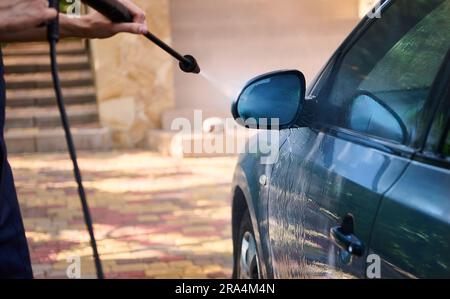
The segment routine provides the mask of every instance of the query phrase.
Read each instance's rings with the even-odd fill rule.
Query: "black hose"
[[[70,157],[72,161],[74,174],[78,187],[78,191],[82,206],[85,223],[89,233],[91,246],[93,251],[93,255],[98,279],[104,279],[104,275],[100,258],[98,251],[91,217],[89,207],[87,201],[85,192],[82,181],[81,173],[78,165],[76,152],[65,107],[58,73],[58,69],[56,55],[56,46],[57,40],[50,38],[49,40],[50,48],[51,70],[56,97],[62,123],[65,134]]]
[[[98,279],[104,279],[104,275],[100,258],[97,247],[93,226],[80,171],[77,160],[76,152],[64,103],[58,72],[56,49],[56,44],[59,39],[59,17],[47,24],[47,33],[50,46],[51,70],[56,97],[62,123],[66,138],[68,148],[73,165],[74,174],[78,187],[78,191],[82,206],[84,218],[89,234]],[[114,0],[84,0],[84,2],[93,7],[115,22],[132,22],[132,18],[127,8],[120,3]],[[181,69],[186,72],[195,73],[200,73],[200,69],[195,58],[189,55],[183,56],[170,47],[161,40],[149,32],[145,36],[174,57],[179,60]],[[49,7],[56,9],[59,13],[59,0],[49,0]]]

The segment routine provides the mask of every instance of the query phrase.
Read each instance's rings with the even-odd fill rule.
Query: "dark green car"
[[[302,72],[296,71],[283,71],[267,74],[251,80],[233,105],[233,115],[247,126],[280,132],[277,159],[271,164],[261,164],[262,153],[258,151],[241,156],[235,172],[233,196],[234,277],[240,278],[450,278],[450,0],[394,0],[382,2],[372,17],[366,17],[343,43],[307,90]],[[277,126],[267,126],[267,119],[277,119]]]

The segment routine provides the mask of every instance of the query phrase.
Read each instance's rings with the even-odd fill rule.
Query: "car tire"
[[[258,279],[262,276],[260,276],[259,258],[256,244],[256,240],[251,221],[250,215],[248,211],[246,211],[243,216],[240,222],[238,238],[236,243],[234,263],[233,279]]]

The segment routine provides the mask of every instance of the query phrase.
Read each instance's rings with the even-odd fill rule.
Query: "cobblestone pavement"
[[[173,159],[141,151],[92,154],[86,153],[80,155],[80,163],[94,222],[99,248],[107,278],[230,278],[232,265],[232,249],[230,220],[231,212],[229,198],[231,181],[236,158]],[[73,181],[71,164],[66,154],[40,154],[36,155],[10,155],[10,162],[13,168],[31,254],[35,278],[65,278],[70,257],[81,257],[81,278],[95,278],[95,271],[76,187]]]

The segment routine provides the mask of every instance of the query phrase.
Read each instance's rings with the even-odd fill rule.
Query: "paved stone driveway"
[[[189,159],[179,160],[145,152],[123,152],[80,155],[80,163],[95,224],[95,230],[106,276],[110,278],[226,278],[231,276],[232,254],[229,193],[236,158]],[[91,251],[71,170],[71,165],[65,154],[13,155],[9,159],[14,170],[15,178],[31,252],[34,274],[36,278],[65,278],[69,257],[81,257],[81,278],[93,278],[95,271],[91,256]]]

